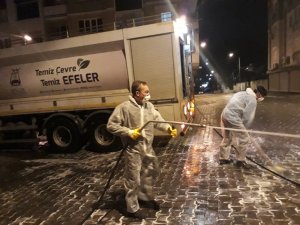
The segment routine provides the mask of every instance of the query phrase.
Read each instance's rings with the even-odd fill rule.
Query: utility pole
[[[241,77],[241,73],[240,75],[241,70],[241,66],[240,57],[238,57],[238,78],[239,76],[238,81],[240,81]]]

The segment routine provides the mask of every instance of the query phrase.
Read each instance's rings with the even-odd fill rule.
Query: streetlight
[[[27,43],[28,42],[32,41],[32,37],[26,34],[23,36],[25,46]]]
[[[240,80],[240,75],[241,65],[240,60],[240,56],[238,56],[238,77]],[[233,58],[234,57],[234,53],[232,52],[231,52],[228,54],[229,58]]]
[[[207,44],[205,41],[202,41],[200,44],[201,49],[202,48],[205,48]]]
[[[186,18],[185,16],[181,16],[181,17],[176,19],[175,23],[176,27],[175,25],[177,31],[179,35],[179,36],[183,37],[183,35],[188,33],[188,30]]]
[[[28,35],[26,33],[26,36],[25,34],[23,38],[27,41],[31,41],[33,39]]]

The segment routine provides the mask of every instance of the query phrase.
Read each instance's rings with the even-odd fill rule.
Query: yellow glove
[[[172,129],[172,127],[169,127],[168,130],[169,134],[173,137],[171,138],[175,138],[177,135],[177,129]]]
[[[137,128],[133,130],[128,131],[130,132],[129,133],[130,138],[134,139],[132,140],[137,140],[141,135],[140,130],[141,129]]]

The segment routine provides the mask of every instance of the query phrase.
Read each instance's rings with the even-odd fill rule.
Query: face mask
[[[261,97],[257,99],[257,102],[262,102],[264,99],[264,97]]]
[[[149,101],[151,97],[149,93],[148,95],[145,96],[143,100],[144,103]]]

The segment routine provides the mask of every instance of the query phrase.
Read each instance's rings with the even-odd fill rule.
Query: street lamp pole
[[[241,78],[240,74],[241,76],[241,63],[240,56],[238,56],[238,81],[240,81],[240,76]],[[229,58],[233,58],[234,57],[234,53],[232,52],[231,52],[228,54]]]
[[[242,76],[240,76],[241,68],[241,64],[240,57],[238,57],[238,74],[239,78],[238,81],[240,81],[240,77]]]

